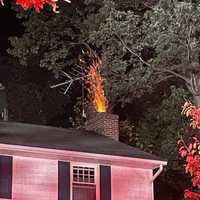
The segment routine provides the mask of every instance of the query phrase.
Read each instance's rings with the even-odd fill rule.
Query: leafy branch
[[[192,72],[190,77],[191,78],[189,78],[178,73],[174,71],[169,69],[159,68],[158,68],[154,66],[142,59],[142,57],[137,53],[133,50],[127,46],[127,44],[123,41],[121,37],[115,33],[114,34],[119,40],[125,49],[126,49],[134,56],[138,58],[140,62],[154,70],[154,71],[162,73],[167,73],[173,75],[171,76],[167,76],[168,78],[171,77],[170,78],[174,76],[183,80],[186,84],[188,88],[192,94],[193,95],[198,96],[196,95],[200,95],[200,81],[199,77],[195,76]],[[190,29],[188,38],[189,37],[190,38],[191,31],[191,27]],[[175,68],[177,68],[177,65],[171,68],[177,69]],[[184,65],[182,64],[183,65],[178,65],[178,67],[180,67]],[[166,78],[165,79],[166,81]]]

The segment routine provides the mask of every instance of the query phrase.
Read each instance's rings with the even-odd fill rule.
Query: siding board
[[[57,200],[58,192],[57,190],[58,186],[58,168],[57,161],[47,160],[43,159],[29,158],[18,157],[14,157],[13,160],[13,200],[35,200],[36,198],[39,200]]]
[[[112,166],[112,200],[153,200],[153,189],[152,191],[153,183],[151,182],[152,176],[152,170],[139,169],[133,168],[116,166]]]

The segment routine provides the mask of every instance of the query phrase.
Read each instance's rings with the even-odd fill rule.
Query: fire
[[[104,93],[103,82],[103,80],[100,73],[100,68],[102,65],[100,58],[95,56],[95,58],[94,58],[89,66],[88,71],[88,76],[87,80],[89,87],[88,92],[89,90],[89,97],[93,103],[97,112],[105,112],[107,111],[108,103],[107,99]]]

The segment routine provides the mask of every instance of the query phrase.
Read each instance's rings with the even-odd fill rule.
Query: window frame
[[[76,183],[76,182],[73,182],[73,168],[76,167],[83,167],[94,168],[94,183],[89,183],[85,182],[81,183],[77,182],[77,185],[78,184],[94,185],[96,188],[96,200],[100,200],[100,187],[99,170],[100,172],[99,167],[99,165],[97,164],[86,163],[78,162],[71,162],[70,165],[70,199],[73,200],[73,183]]]

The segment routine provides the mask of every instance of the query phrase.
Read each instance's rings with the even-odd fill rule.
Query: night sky
[[[6,50],[9,46],[9,44],[8,37],[14,35],[15,35],[20,33],[22,29],[20,25],[20,21],[16,19],[16,14],[11,8],[11,7],[10,3],[6,2],[5,5],[0,7],[0,22],[1,26],[0,33],[0,42],[1,46],[0,51],[1,55],[4,54],[5,54]]]
[[[10,73],[10,69],[14,66],[9,65],[8,63],[10,62],[9,59],[10,56],[6,53],[6,50],[10,47],[10,43],[8,39],[11,35],[12,36],[18,35],[22,33],[22,27],[20,22],[16,17],[16,13],[11,9],[11,5],[9,1],[6,1],[4,6],[0,6],[0,22],[1,26],[0,31],[0,83],[6,84],[5,83],[9,81],[10,81],[9,75]]]
[[[20,26],[16,18],[16,13],[11,10],[11,6],[9,2],[6,2],[5,6],[0,6],[0,26],[1,24],[0,33],[0,83],[6,84],[4,83],[7,82],[9,74],[9,68],[7,64],[7,60],[8,55],[6,54],[6,50],[9,46],[8,36],[14,35],[18,33],[18,26]]]

